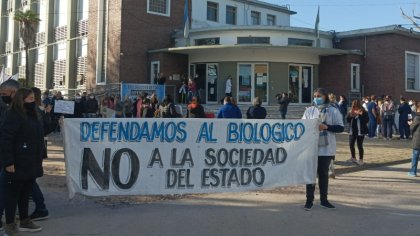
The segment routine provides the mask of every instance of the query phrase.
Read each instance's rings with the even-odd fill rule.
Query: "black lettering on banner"
[[[195,186],[192,184],[190,184],[190,175],[191,170],[189,169],[168,169],[166,172],[166,187],[167,189],[174,188],[183,189],[188,188],[192,188]]]
[[[215,152],[215,150],[211,148],[210,148],[205,151],[205,155],[206,159],[204,160],[206,165],[208,166],[212,166],[216,164],[216,157],[214,156]]]
[[[156,161],[158,163],[160,168],[163,168],[163,164],[161,156],[158,148],[155,148],[152,153],[151,156],[148,166],[146,167],[151,168],[152,168]]]
[[[187,148],[183,151],[181,155],[181,159],[179,163],[177,161],[177,149],[175,148],[172,149],[171,162],[171,166],[181,168],[179,167],[184,167],[184,166],[188,161],[189,166],[193,168],[194,164],[190,149],[188,148]]]
[[[130,149],[126,148],[124,148],[119,150],[114,154],[112,162],[112,167],[111,171],[114,182],[118,188],[125,190],[129,189],[134,185],[138,178],[140,170],[140,162],[138,157],[135,152]],[[130,168],[129,177],[127,183],[122,183],[121,179],[120,178],[120,165],[123,154],[125,154],[128,156],[130,164]]]
[[[90,148],[84,148],[83,152],[82,161],[81,175],[82,189],[87,191],[88,187],[88,174],[90,173],[94,181],[100,189],[105,190],[109,190],[110,157],[111,149],[106,147],[104,154],[103,163],[103,171],[101,168],[95,158]]]

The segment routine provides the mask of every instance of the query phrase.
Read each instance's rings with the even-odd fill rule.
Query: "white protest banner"
[[[54,113],[70,114],[74,114],[74,108],[75,104],[74,101],[56,100],[55,99],[54,108]]]
[[[315,183],[316,176],[318,145],[318,120],[251,120],[229,119],[112,119],[105,118],[96,120],[76,119],[64,119],[64,138],[67,182],[71,198],[76,193],[91,196],[177,194],[245,191],[311,183]]]

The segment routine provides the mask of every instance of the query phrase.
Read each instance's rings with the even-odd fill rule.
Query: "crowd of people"
[[[172,96],[167,95],[160,103],[155,94],[143,93],[133,100],[128,97],[122,98],[118,95],[102,97],[99,102],[93,94],[77,93],[74,98],[74,114],[53,113],[56,102],[63,99],[62,93],[56,92],[51,98],[49,92],[42,94],[38,88],[21,88],[17,81],[9,80],[0,85],[0,151],[2,155],[0,159],[0,216],[5,212],[5,226],[0,220],[0,236],[3,228],[8,235],[19,235],[19,231],[37,232],[43,229],[32,221],[49,218],[42,191],[35,180],[43,175],[42,160],[48,157],[44,137],[51,132],[60,132],[58,122],[61,116],[80,118],[110,117],[117,118],[207,118],[211,117],[200,103],[200,98],[194,87],[194,82],[191,78],[185,88],[187,105],[185,115],[180,106],[175,104]],[[335,134],[342,132],[347,128],[349,136],[349,147],[351,155],[348,161],[363,165],[364,157],[363,141],[365,137],[391,140],[394,134],[398,134],[401,141],[413,137],[413,148],[412,167],[408,175],[417,177],[417,164],[420,154],[420,132],[417,128],[420,124],[420,104],[412,100],[408,102],[401,96],[399,105],[395,104],[391,96],[383,96],[379,98],[372,96],[354,100],[349,104],[345,96],[339,96],[338,102],[335,95],[320,88],[315,90],[313,103],[304,112],[302,119],[320,119],[319,131],[317,176],[319,180],[321,206],[331,209],[336,209],[328,200],[328,180],[333,170],[336,148]],[[242,113],[233,97],[226,96],[216,116],[218,118],[242,118]],[[246,112],[246,119],[266,119],[267,111],[262,105],[262,99],[256,96]],[[279,106],[279,112],[282,119],[286,119],[288,105],[291,101],[287,92],[276,96]],[[306,199],[305,210],[311,210],[314,200],[315,184],[307,184],[306,189]],[[29,201],[30,195],[35,203],[35,211],[29,215]],[[16,209],[19,209],[19,225],[16,224]],[[231,90],[226,90],[226,95],[231,95]],[[356,143],[358,151],[358,159],[356,155]],[[398,120],[398,128],[394,120]],[[110,116],[109,110],[114,111]]]

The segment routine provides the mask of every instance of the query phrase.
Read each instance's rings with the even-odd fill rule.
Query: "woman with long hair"
[[[364,165],[363,158],[364,153],[363,142],[366,134],[368,134],[368,129],[367,124],[369,121],[368,113],[363,107],[359,100],[353,100],[351,109],[347,116],[347,120],[350,124],[349,129],[349,143],[351,154],[351,158],[347,161],[356,163],[360,165]],[[359,159],[357,162],[355,152],[355,145],[356,141],[359,153]]]
[[[29,196],[35,179],[43,175],[42,162],[43,158],[46,153],[46,149],[44,143],[44,130],[42,118],[37,110],[33,91],[31,89],[21,88],[16,92],[5,118],[4,122],[0,128],[0,138],[1,166],[4,168],[2,172],[6,180],[5,195],[5,207],[6,223],[5,230],[7,235],[16,235],[21,231],[36,232],[43,229],[39,226],[34,224],[30,219],[28,215]],[[18,228],[15,222],[16,210],[17,206],[19,210],[20,223]]]

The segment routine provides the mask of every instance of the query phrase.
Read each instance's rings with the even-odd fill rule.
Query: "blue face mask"
[[[317,106],[318,106],[324,103],[324,99],[321,97],[315,97],[313,101],[313,103]]]

